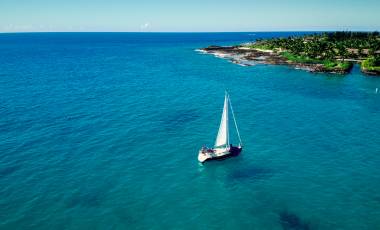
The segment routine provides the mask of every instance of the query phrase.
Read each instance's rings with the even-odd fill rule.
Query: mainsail
[[[221,121],[218,133],[215,144],[215,147],[224,147],[229,144],[229,136],[228,117],[228,96],[226,92],[224,104],[222,118],[221,116]]]

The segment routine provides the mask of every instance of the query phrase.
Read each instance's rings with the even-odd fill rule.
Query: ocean
[[[380,92],[376,94],[376,88],[380,88],[380,78],[363,75],[357,65],[349,75],[317,74],[282,66],[258,65],[245,67],[194,50],[210,45],[231,45],[263,38],[301,34],[296,32],[258,33],[28,33],[0,34],[0,229],[275,229],[356,229],[380,229]],[[244,146],[241,156],[221,161],[208,162],[203,165],[197,162],[198,151],[202,145],[213,146],[222,111],[225,89],[229,92]]]

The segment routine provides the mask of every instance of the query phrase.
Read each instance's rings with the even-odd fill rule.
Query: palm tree
[[[340,56],[343,62],[344,62],[344,60],[348,53],[346,47],[340,43],[339,43],[337,47],[339,56]]]

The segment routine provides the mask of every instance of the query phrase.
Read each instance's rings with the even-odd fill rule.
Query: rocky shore
[[[378,70],[370,70],[366,68],[362,67],[361,70],[362,72],[368,75],[373,76],[380,76],[380,71]]]
[[[341,74],[346,74],[350,72],[351,68],[347,69],[343,69],[338,67],[332,68],[326,68],[323,64],[319,63],[301,63],[289,60],[281,55],[280,52],[276,52],[271,50],[264,50],[252,48],[248,48],[244,46],[210,46],[205,48],[199,49],[201,52],[214,55],[223,58],[228,59],[232,62],[244,66],[248,66],[258,64],[262,64],[285,65],[290,66],[294,68],[299,69],[305,70],[311,72],[319,72]]]

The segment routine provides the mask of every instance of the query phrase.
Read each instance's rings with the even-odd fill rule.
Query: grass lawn
[[[305,56],[299,55],[295,55],[289,52],[282,52],[281,55],[282,56],[289,60],[293,62],[299,63],[314,64],[323,64],[326,69],[331,70],[338,69],[347,70],[351,68],[352,67],[352,63],[348,62],[337,61],[333,60],[323,60],[315,59]]]
[[[299,63],[319,63],[322,61],[315,59],[311,58],[306,56],[296,55],[293,54],[288,52],[282,52],[281,55],[282,56],[291,61]]]
[[[371,71],[380,71],[380,63],[377,62],[380,62],[374,59],[376,58],[371,58],[373,57],[367,59],[362,62],[361,67]]]
[[[273,47],[272,47],[268,45],[261,45],[257,44],[254,44],[246,46],[252,49],[256,49],[269,50],[273,50]]]

